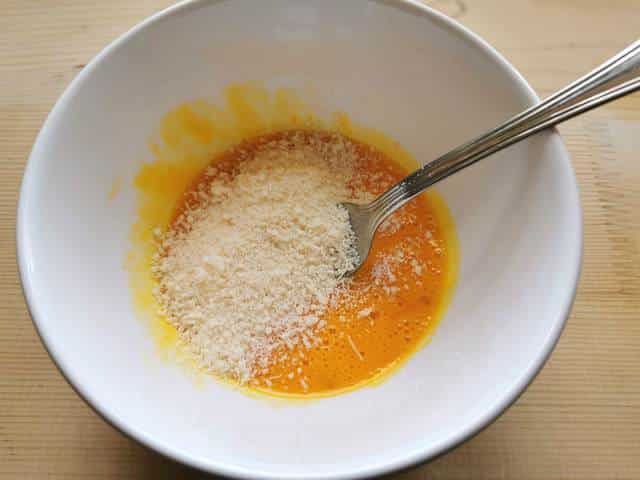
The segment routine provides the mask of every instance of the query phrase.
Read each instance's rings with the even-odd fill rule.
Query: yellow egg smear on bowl
[[[310,398],[333,395],[382,381],[425,344],[443,315],[453,291],[457,269],[457,245],[453,223],[444,202],[432,191],[405,205],[380,226],[367,261],[353,276],[346,275],[357,262],[353,233],[341,202],[367,203],[419,166],[403,148],[379,132],[353,124],[344,113],[336,113],[327,122],[311,112],[292,90],[270,92],[254,85],[235,85],[228,89],[224,108],[200,101],[178,107],[163,119],[158,140],[151,145],[156,160],[143,166],[135,180],[138,196],[138,219],[132,230],[132,247],[128,262],[136,307],[144,312],[161,347],[179,352],[198,370],[254,392],[290,398]]]

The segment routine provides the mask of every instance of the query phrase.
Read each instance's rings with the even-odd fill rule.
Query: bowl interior
[[[45,344],[69,380],[89,402],[118,427],[157,450],[204,469],[236,475],[287,477],[355,476],[380,472],[432,456],[460,441],[498,414],[532,378],[556,342],[573,297],[580,254],[580,217],[574,179],[564,147],[555,133],[541,134],[452,177],[437,188],[447,201],[457,225],[461,256],[459,282],[451,305],[431,343],[385,384],[340,396],[302,404],[285,404],[256,400],[213,382],[198,386],[171,362],[160,361],[146,327],[133,313],[127,273],[123,267],[136,206],[131,180],[143,161],[151,159],[146,143],[163,114],[183,101],[217,97],[230,82],[252,80],[269,87],[292,86],[330,110],[343,109],[360,123],[382,130],[426,162],[532,103],[536,98],[512,69],[480,41],[440,17],[408,2],[364,1],[237,0],[190,3],[157,17],[110,47],[81,73],[55,108],[36,142],[23,183],[19,216],[19,259],[28,302]],[[122,191],[112,200],[107,199],[114,182],[122,182]]]

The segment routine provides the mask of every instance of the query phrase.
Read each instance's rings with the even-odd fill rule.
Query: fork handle
[[[370,204],[371,210],[376,211],[375,222],[376,227],[387,216],[432,185],[462,169],[529,136],[589,110],[640,89],[640,39],[594,70],[546,99],[515,116],[496,128],[445,154],[414,172],[389,189]]]

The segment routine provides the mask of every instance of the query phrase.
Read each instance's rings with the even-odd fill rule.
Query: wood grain
[[[584,213],[585,245],[583,273],[571,319],[552,358],[529,389],[503,417],[472,440],[428,465],[392,476],[396,480],[441,479],[640,479],[640,159],[640,94],[574,120],[560,129],[571,153],[580,188]],[[0,479],[195,479],[203,476],[167,460],[125,438],[96,416],[73,392],[49,360],[33,328],[22,297],[15,264],[15,211],[21,174],[33,140],[52,105],[67,84],[104,45],[148,15],[170,4],[168,0],[90,2],[79,0],[4,0],[0,1],[0,349]],[[639,36],[640,1],[636,0],[472,0],[432,0],[427,3],[464,23],[489,41],[518,68],[542,96],[582,74]]]

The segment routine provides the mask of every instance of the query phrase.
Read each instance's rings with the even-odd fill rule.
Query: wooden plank
[[[492,426],[462,446],[426,466],[392,476],[397,480],[438,479],[483,479],[640,478],[640,161],[640,96],[636,95],[581,117],[561,128],[580,183],[585,223],[585,253],[583,275],[570,322],[550,362],[520,400]],[[3,0],[0,22],[0,305],[0,479],[150,479],[199,478],[200,474],[165,459],[117,433],[93,413],[66,384],[45,353],[32,326],[22,298],[15,265],[15,207],[24,163],[42,121],[65,86],[104,45],[145,17],[171,4],[166,0],[115,0],[90,4],[79,0]],[[543,96],[598,64],[637,37],[640,3],[636,0],[512,0],[432,0],[427,3],[464,23],[503,52]]]

